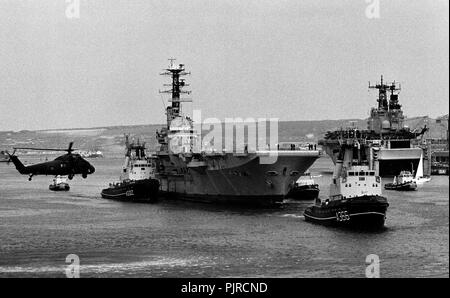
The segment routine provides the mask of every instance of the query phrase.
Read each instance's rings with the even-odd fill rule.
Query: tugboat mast
[[[131,156],[134,150],[135,158],[139,160],[144,159],[146,155],[145,152],[145,142],[141,144],[139,138],[135,144],[134,140],[130,143],[129,139],[129,135],[125,135],[125,156],[129,158],[133,157]]]

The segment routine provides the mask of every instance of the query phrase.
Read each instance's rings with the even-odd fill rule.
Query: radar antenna
[[[376,83],[375,85],[371,85],[369,81],[369,89],[379,89],[379,96],[377,100],[378,104],[378,109],[387,111],[390,110],[397,110],[401,108],[401,106],[398,102],[398,93],[401,89],[399,84],[394,81],[388,85],[383,82],[383,75],[381,75],[380,83]],[[388,91],[390,91],[390,97],[388,102],[387,96]]]
[[[179,97],[182,94],[190,94],[192,91],[183,90],[182,91],[183,87],[190,86],[184,82],[186,81],[180,77],[190,75],[191,73],[185,71],[184,64],[179,64],[177,65],[173,62],[177,59],[173,58],[169,58],[170,63],[169,67],[164,70],[161,75],[171,76],[172,80],[172,84],[164,84],[165,86],[169,86],[172,88],[167,90],[159,91],[161,93],[166,93],[171,94],[171,98],[168,100],[171,102],[171,106],[166,107],[168,126],[170,121],[179,116],[181,112],[181,102],[191,102],[193,100]]]

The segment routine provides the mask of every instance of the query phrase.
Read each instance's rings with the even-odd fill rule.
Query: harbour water
[[[449,277],[449,176],[433,176],[433,180],[414,192],[385,191],[389,204],[385,230],[376,232],[353,231],[326,227],[305,222],[302,213],[312,202],[287,202],[280,207],[258,210],[181,202],[162,201],[156,204],[126,203],[105,200],[100,197],[100,190],[118,177],[123,159],[102,158],[91,160],[97,172],[86,179],[75,177],[70,183],[71,191],[53,193],[47,189],[52,177],[34,177],[29,183],[26,176],[20,176],[12,165],[0,164],[0,277],[65,277],[66,255],[73,254],[80,256],[80,277],[365,277],[366,255],[375,254],[380,257],[380,277]],[[320,158],[311,169],[312,175],[322,175],[317,179],[323,197],[328,194],[332,163],[328,158]],[[383,179],[384,184],[391,179]]]

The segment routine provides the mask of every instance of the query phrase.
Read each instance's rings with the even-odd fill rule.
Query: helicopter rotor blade
[[[32,150],[49,151],[67,151],[67,149],[63,149],[59,148],[58,149],[54,148],[38,148],[22,147],[14,147],[15,150]]]
[[[14,150],[27,150],[44,151],[51,151],[66,152],[70,153],[78,149],[71,148],[73,147],[73,142],[70,142],[68,149],[54,148],[40,148],[22,147],[14,147]]]

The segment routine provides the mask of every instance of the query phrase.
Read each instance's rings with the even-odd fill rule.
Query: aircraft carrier
[[[171,94],[170,104],[166,109],[167,125],[157,132],[158,148],[154,154],[157,158],[157,171],[156,176],[160,182],[160,192],[163,197],[212,203],[232,203],[254,205],[271,205],[282,201],[294,183],[315,161],[320,155],[319,150],[278,150],[277,144],[269,144],[263,148],[256,148],[252,149],[246,144],[243,151],[238,150],[228,151],[223,148],[216,148],[210,151],[202,142],[201,130],[196,130],[192,119],[181,112],[181,102],[192,102],[179,96],[191,92],[182,90],[187,85],[181,77],[189,74],[185,69],[183,64],[176,65],[171,58],[170,66],[161,74],[171,77],[170,89],[161,92]]]
[[[398,94],[401,88],[399,84],[395,82],[388,84],[383,83],[383,76],[381,76],[381,82],[374,85],[369,85],[369,89],[378,89],[378,106],[372,108],[368,120],[367,129],[362,130],[352,127],[328,132],[323,140],[319,142],[328,155],[336,162],[342,140],[351,137],[355,137],[370,145],[370,161],[378,172],[380,176],[394,176],[399,174],[403,170],[416,171],[422,154],[425,158],[428,156],[418,144],[420,144],[420,139],[426,131],[426,126],[419,131],[412,130],[404,125],[404,121],[405,117],[398,99]]]

